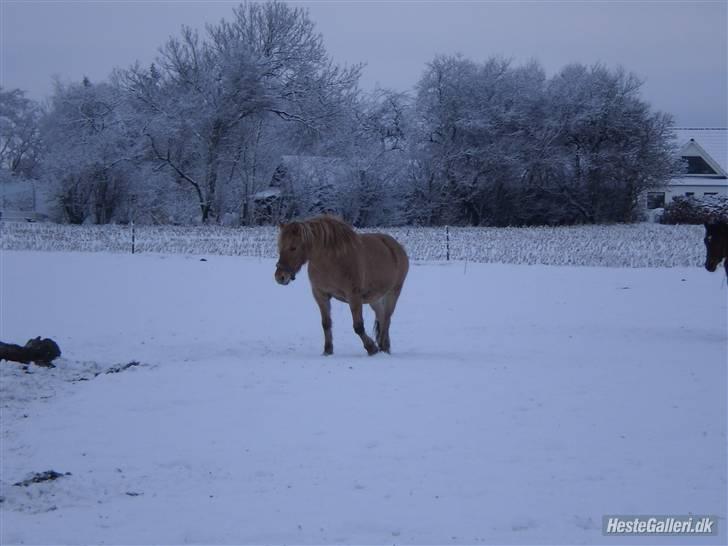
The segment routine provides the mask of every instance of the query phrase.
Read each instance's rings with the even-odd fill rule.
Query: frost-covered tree
[[[508,60],[493,58],[481,65],[457,56],[453,57],[438,57],[429,64],[417,87],[416,114],[417,140],[415,178],[410,210],[417,216],[414,220],[424,223],[506,223],[514,217],[515,195],[533,139],[533,126],[539,124],[539,108],[544,78],[543,71],[534,63],[514,69]]]
[[[38,165],[42,149],[39,128],[39,122],[41,115],[41,110],[38,104],[25,96],[25,92],[19,89],[6,90],[0,87],[0,168],[7,174],[14,177],[35,178],[38,173]]]
[[[135,136],[130,129],[124,110],[125,105],[123,97],[116,88],[106,83],[93,84],[86,77],[81,83],[64,85],[57,82],[48,112],[42,121],[42,135],[47,147],[43,161],[43,174],[54,185],[59,216],[71,223],[93,222],[100,223],[126,219],[127,214],[121,210],[126,206],[130,175],[128,170],[134,163],[136,153]]]
[[[639,93],[642,81],[621,69],[610,70],[603,66],[570,65],[554,76],[549,83],[547,91],[549,118],[551,160],[533,179],[545,199],[560,203],[566,216],[580,222],[631,221],[637,212],[637,197],[646,189],[663,183],[679,169],[673,143],[672,118],[664,113],[652,112],[648,103],[642,100]]]
[[[243,4],[235,8],[232,20],[208,27],[204,39],[187,27],[180,37],[170,39],[162,48],[156,63],[148,69],[137,67],[118,73],[118,80],[133,100],[144,123],[143,131],[153,160],[164,166],[178,182],[191,188],[196,196],[202,223],[217,218],[224,207],[219,195],[235,196],[244,217],[249,215],[250,197],[272,171],[272,156],[263,152],[276,144],[279,157],[291,140],[275,133],[285,125],[296,124],[304,131],[318,132],[336,111],[338,101],[357,86],[359,67],[340,68],[331,61],[305,10],[280,2]]]
[[[330,208],[355,225],[362,226],[384,225],[403,222],[406,169],[408,164],[409,100],[406,95],[389,90],[379,89],[352,99],[332,128],[322,136],[320,154],[338,158],[341,173],[336,181],[335,198]]]
[[[199,33],[187,27],[163,45],[153,65],[116,71],[108,83],[58,85],[38,132],[24,132],[38,112],[19,92],[0,92],[3,166],[36,173],[40,149],[44,176],[57,185],[61,215],[70,222],[141,221],[159,223],[260,223],[334,211],[358,226],[405,224],[508,225],[630,221],[638,218],[637,198],[645,188],[663,183],[675,170],[671,117],[653,111],[640,95],[640,80],[625,71],[571,64],[549,79],[536,61],[520,65],[498,57],[478,63],[460,56],[438,56],[427,65],[412,97],[385,89],[366,94],[357,87],[361,66],[341,67],[332,61],[306,10],[276,0],[268,3],[245,3],[233,9],[232,17]]]
[[[418,85],[416,97],[414,166],[409,210],[415,223],[514,224],[630,221],[636,216],[638,195],[646,188],[667,180],[675,170],[671,137],[672,121],[668,115],[653,112],[639,96],[640,80],[622,70],[571,65],[549,80],[535,61],[516,68],[503,59],[491,59],[480,65],[461,57],[439,57],[430,63]]]

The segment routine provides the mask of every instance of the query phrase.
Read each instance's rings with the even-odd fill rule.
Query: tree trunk
[[[202,211],[202,222],[206,224],[210,217],[214,215],[214,204],[215,198],[219,164],[219,149],[223,131],[223,124],[221,120],[216,120],[208,144],[208,151],[206,175],[206,199]]]

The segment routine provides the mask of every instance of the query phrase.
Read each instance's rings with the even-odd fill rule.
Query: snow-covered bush
[[[664,224],[693,224],[712,223],[719,222],[728,223],[728,197],[722,196],[714,195],[712,196],[704,196],[700,198],[679,196],[674,198],[673,201],[666,205],[664,212],[660,218],[660,222]]]

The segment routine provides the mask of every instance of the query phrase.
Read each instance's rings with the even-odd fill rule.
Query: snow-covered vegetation
[[[408,227],[382,229],[403,243],[412,259],[425,261],[456,260],[491,263],[599,266],[618,267],[668,267],[701,265],[704,261],[703,226],[688,225],[630,224],[561,227],[505,228],[430,228]],[[141,253],[184,253],[200,255],[233,255],[271,258],[277,256],[277,227],[232,228],[217,226],[182,227],[178,226],[136,226],[134,230],[134,251]],[[0,224],[1,248],[9,250],[95,251],[130,253],[132,249],[132,230],[130,226],[107,225],[101,226],[78,226],[43,223],[8,223]]]
[[[653,110],[642,98],[637,75],[600,65],[569,64],[548,77],[537,61],[521,64],[494,57],[479,63],[459,56],[437,56],[426,65],[412,95],[383,89],[365,93],[359,86],[360,66],[337,66],[304,8],[279,2],[246,3],[232,10],[228,21],[210,25],[203,35],[186,28],[163,43],[153,64],[116,69],[109,80],[59,83],[44,110],[16,90],[0,91],[2,135],[0,166],[9,177],[38,179],[50,188],[54,219],[70,223],[126,222],[133,216],[138,223],[254,225],[333,211],[357,226],[398,225],[540,225],[634,221],[640,216],[639,192],[666,181],[675,170],[670,116]]]
[[[660,217],[660,222],[667,224],[691,224],[714,223],[728,223],[728,197],[717,195],[706,195],[698,198],[691,196],[678,196],[668,203]]]

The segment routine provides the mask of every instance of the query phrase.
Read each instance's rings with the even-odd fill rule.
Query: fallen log
[[[31,339],[23,346],[0,342],[0,360],[12,361],[27,364],[32,362],[39,366],[53,367],[52,361],[61,355],[61,351],[56,342],[48,338],[41,339],[39,335],[37,338]]]

